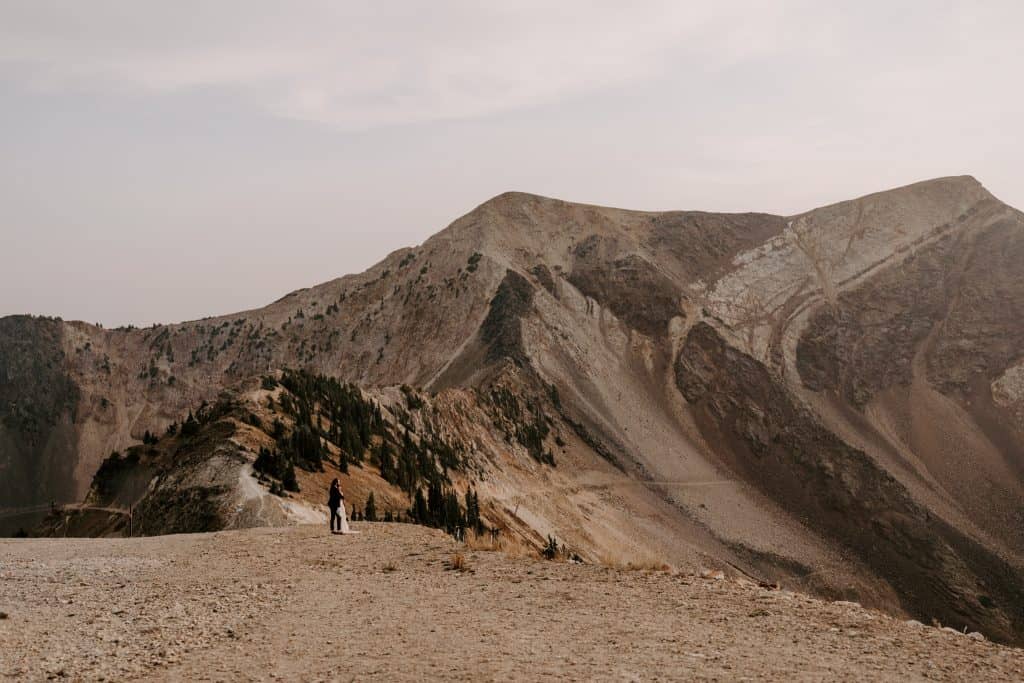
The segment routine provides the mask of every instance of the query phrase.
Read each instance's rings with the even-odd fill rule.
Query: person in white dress
[[[331,532],[345,534],[350,532],[344,505],[344,496],[340,489],[340,482],[336,477],[331,483],[329,491],[328,506],[330,510],[330,522]],[[335,525],[337,521],[337,531],[335,531]]]

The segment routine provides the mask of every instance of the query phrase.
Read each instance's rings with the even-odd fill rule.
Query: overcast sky
[[[0,315],[29,312],[114,325],[177,321],[261,306],[294,289],[364,269],[398,247],[415,245],[494,194],[513,189],[578,201],[642,209],[757,210],[787,214],[930,177],[971,173],[1003,200],[1023,208],[1024,1],[929,1],[623,2],[197,2],[0,0]]]

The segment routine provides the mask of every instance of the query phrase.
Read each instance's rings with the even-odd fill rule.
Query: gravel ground
[[[0,676],[29,680],[322,680],[522,679],[529,680],[1024,680],[1024,652],[934,628],[906,623],[847,603],[829,603],[797,594],[765,589],[743,582],[510,558],[499,553],[462,550],[442,533],[408,525],[356,523],[357,535],[332,536],[319,526],[131,539],[40,539],[0,541],[0,653]],[[467,571],[449,569],[455,552],[464,553]]]

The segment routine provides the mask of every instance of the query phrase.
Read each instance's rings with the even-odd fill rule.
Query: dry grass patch
[[[446,564],[446,568],[453,571],[463,572],[472,571],[465,557],[462,553],[454,553]]]
[[[606,554],[599,556],[599,561],[601,565],[624,571],[643,571],[672,573],[675,571],[673,567],[659,558],[648,556],[637,557],[626,559],[620,556],[613,556]]]
[[[521,537],[507,533],[494,535],[487,533],[480,534],[470,533],[465,536],[464,544],[467,549],[472,550],[494,552],[501,552],[513,558],[534,557],[537,552],[525,542]]]

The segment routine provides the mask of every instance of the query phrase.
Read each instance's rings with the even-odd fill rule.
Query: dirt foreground
[[[356,523],[359,535],[329,536],[323,528],[311,526],[132,539],[37,539],[0,541],[0,675],[29,681],[62,678],[77,680],[420,680],[427,678],[490,680],[1024,680],[1024,652],[943,630],[907,623],[846,603],[832,603],[736,581],[509,558],[496,552],[466,551],[442,533],[408,525]],[[464,554],[466,571],[449,568],[457,552]]]

